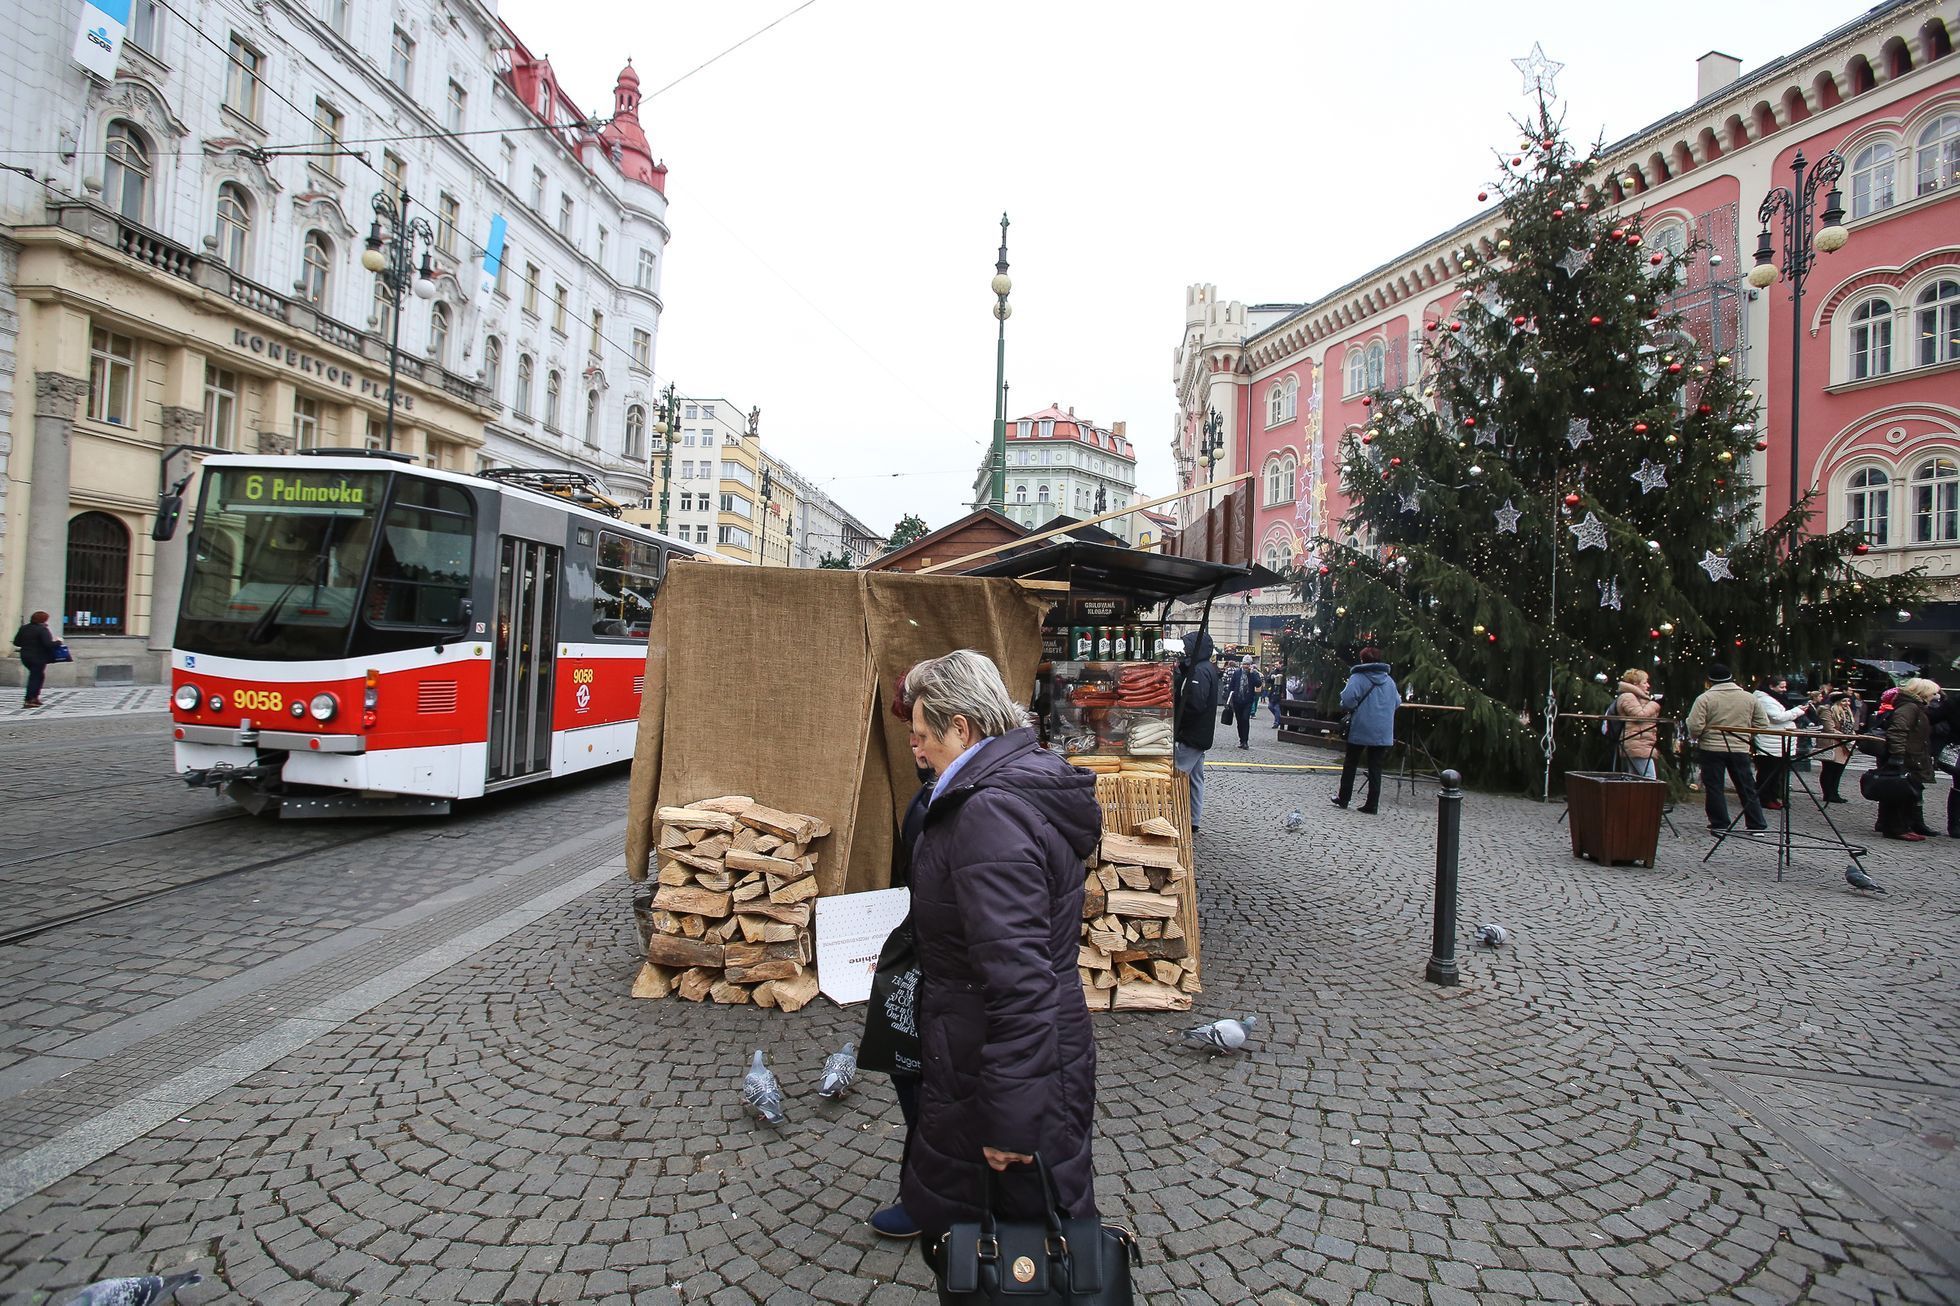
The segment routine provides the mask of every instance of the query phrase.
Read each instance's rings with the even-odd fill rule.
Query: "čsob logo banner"
[[[84,0],[74,54],[75,61],[91,74],[106,81],[115,79],[118,55],[125,37],[132,0]]]

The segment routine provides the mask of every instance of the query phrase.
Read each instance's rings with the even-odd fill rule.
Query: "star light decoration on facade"
[[[1631,475],[1631,479],[1635,480],[1642,488],[1643,497],[1653,491],[1667,488],[1667,481],[1664,467],[1650,459],[1643,459],[1640,469]]]
[[[1607,541],[1606,528],[1593,512],[1589,511],[1581,522],[1568,528],[1575,536],[1576,543],[1575,549],[1579,551],[1589,548],[1605,549]]]
[[[1704,556],[1698,565],[1705,571],[1712,582],[1733,578],[1728,559],[1711,551],[1705,550]]]
[[[1593,438],[1588,419],[1576,418],[1568,422],[1565,438],[1570,446],[1575,450]]]
[[[1622,594],[1616,578],[1609,578],[1595,582],[1599,589],[1599,606],[1603,609],[1609,608],[1617,611],[1622,610]]]
[[[1542,44],[1535,41],[1532,50],[1528,56],[1511,60],[1523,76],[1523,94],[1536,94],[1544,98],[1556,98],[1555,77],[1565,68],[1564,64],[1549,59],[1542,50]]]
[[[1589,248],[1572,247],[1556,264],[1569,277],[1574,277],[1589,265],[1592,254]]]
[[[1515,508],[1511,500],[1507,499],[1504,505],[1494,513],[1496,520],[1496,529],[1498,533],[1517,534],[1522,512]]]

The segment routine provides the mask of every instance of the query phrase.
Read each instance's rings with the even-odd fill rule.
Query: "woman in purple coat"
[[[978,652],[963,650],[915,666],[906,684],[922,749],[938,775],[911,867],[912,908],[921,978],[918,1020],[923,1057],[919,1112],[900,1186],[905,1211],[921,1226],[928,1261],[941,1273],[940,1240],[956,1221],[978,1219],[994,1171],[997,1213],[1015,1219],[1037,1219],[1045,1203],[1031,1157],[1039,1151],[1071,1219],[1095,1216],[1090,1144],[1095,1101],[1096,1044],[1076,970],[1086,857],[1100,842],[1101,820],[1093,776],[1042,750],[994,664]]]

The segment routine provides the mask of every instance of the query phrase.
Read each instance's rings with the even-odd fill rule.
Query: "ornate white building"
[[[467,472],[494,465],[569,467],[594,473],[622,500],[645,495],[665,227],[664,173],[640,128],[638,76],[623,69],[604,124],[587,119],[552,73],[480,0],[403,0],[389,7],[325,0],[234,7],[207,0],[135,0],[127,35],[94,72],[79,64],[73,7],[29,6],[14,10],[0,75],[10,154],[34,174],[0,173],[0,388],[0,456],[9,460],[0,517],[0,615],[56,611],[78,659],[55,679],[155,679],[172,633],[185,534],[157,546],[148,539],[160,484],[193,469],[201,449],[275,453],[312,446],[388,445],[429,465]],[[425,219],[432,298],[404,298],[390,429],[391,302],[362,263],[379,194],[408,197],[407,217]]]

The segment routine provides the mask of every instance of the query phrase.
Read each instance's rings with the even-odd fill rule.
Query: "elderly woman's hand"
[[[983,1147],[983,1154],[990,1167],[997,1172],[1004,1172],[1011,1164],[1031,1164],[1034,1158],[1030,1155],[999,1150],[991,1147]]]

